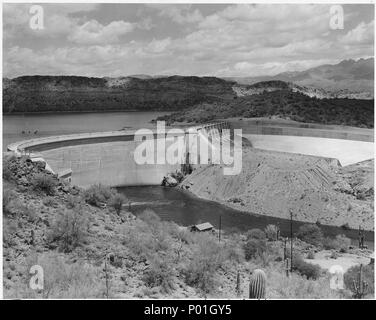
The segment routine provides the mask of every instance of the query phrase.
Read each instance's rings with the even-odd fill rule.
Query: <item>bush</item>
[[[243,248],[244,249],[245,257],[246,260],[249,260],[257,258],[262,257],[262,255],[267,249],[267,244],[265,240],[253,239],[249,239],[245,244]]]
[[[101,281],[100,269],[88,264],[83,261],[79,261],[72,263],[68,263],[63,256],[53,253],[45,253],[38,255],[31,255],[26,258],[25,265],[25,274],[29,275],[30,267],[34,265],[39,265],[43,268],[44,274],[44,287],[42,291],[31,290],[29,287],[29,278],[26,285],[23,289],[14,293],[10,292],[5,294],[8,296],[14,296],[14,298],[22,298],[67,299],[77,299],[102,298],[104,291],[104,281]]]
[[[316,246],[320,246],[322,243],[323,239],[323,235],[321,230],[317,225],[313,224],[307,224],[300,226],[297,233],[297,237],[301,240],[308,243]]]
[[[124,236],[123,243],[133,254],[138,259],[147,260],[152,258],[158,251],[171,252],[171,243],[173,234],[171,232],[171,225],[172,224],[160,221],[160,218],[152,210],[146,210],[138,216],[141,219],[136,219],[132,225],[124,226],[123,230]]]
[[[78,246],[84,243],[86,239],[88,228],[89,230],[89,224],[88,219],[85,213],[78,210],[67,210],[58,216],[52,225],[51,233],[49,235],[50,242],[57,241],[61,250],[65,252],[70,252]]]
[[[216,240],[208,235],[197,235],[197,245],[193,251],[191,260],[183,272],[185,276],[185,282],[189,285],[193,286],[201,290],[202,292],[207,293],[211,292],[216,286],[215,274],[219,267],[221,267],[225,259],[221,252],[221,248]]]
[[[275,225],[269,224],[271,225],[267,225],[267,227],[265,229],[265,233],[268,240],[274,241],[278,240],[279,234],[279,228]]]
[[[17,232],[18,228],[16,221],[8,219],[3,219],[3,244],[9,246],[15,245],[14,244],[14,242],[13,235]]]
[[[347,252],[349,248],[351,245],[351,239],[348,238],[344,235],[337,235],[335,239],[331,238],[328,237],[323,240],[323,245],[326,250],[338,250],[343,253]]]
[[[110,198],[109,202],[109,206],[113,208],[118,215],[121,213],[122,207],[123,205],[127,200],[125,196],[121,194],[118,193],[116,194]]]
[[[82,203],[82,199],[80,197],[72,195],[68,195],[66,201],[66,207],[69,209],[73,209],[81,205]]]
[[[174,283],[174,271],[171,266],[171,264],[162,259],[158,258],[154,258],[142,278],[145,283],[148,287],[160,287],[162,292],[167,294],[171,292],[175,288]]]
[[[13,155],[10,156],[4,155],[3,160],[3,179],[7,181],[9,181],[13,180],[14,176],[11,167],[12,162],[17,158]]]
[[[344,281],[345,287],[349,290],[355,295],[354,281],[357,282],[359,277],[360,265],[357,265],[350,268],[345,272],[344,277]],[[368,286],[368,291],[367,289],[366,295],[368,295],[373,296],[374,292],[374,265],[367,265],[362,267],[362,273],[363,281],[367,282]]]
[[[58,204],[55,198],[49,196],[43,199],[43,204],[48,207],[53,207],[57,205]]]
[[[304,276],[308,279],[311,279],[315,280],[319,278],[321,274],[321,270],[320,266],[313,264],[305,262],[301,256],[297,254],[293,256],[293,270],[296,271],[303,276]]]
[[[262,230],[255,228],[250,230],[246,233],[247,239],[247,240],[252,239],[257,239],[262,240],[266,239],[266,235]]]
[[[307,255],[307,259],[315,259],[315,255],[314,251],[309,251],[309,253]]]
[[[12,203],[12,213],[19,217],[21,217],[20,216],[25,218],[30,222],[34,222],[37,220],[38,216],[38,211],[36,207],[32,204],[25,204],[19,199],[14,199]]]
[[[10,215],[11,213],[11,205],[16,196],[16,193],[13,191],[9,189],[4,188],[3,191],[3,205],[2,203],[3,209],[3,215],[6,216]]]
[[[44,173],[40,173],[35,175],[32,179],[31,184],[36,191],[41,191],[48,195],[53,195],[55,191],[55,189],[57,185],[57,180],[53,177],[50,175]]]
[[[96,184],[89,187],[89,188],[84,191],[83,196],[84,199],[88,204],[99,207],[101,205],[105,203],[116,194],[116,191],[110,188],[111,187],[104,186],[100,184]]]

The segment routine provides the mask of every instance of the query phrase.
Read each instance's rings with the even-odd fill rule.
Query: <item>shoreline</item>
[[[45,115],[58,114],[75,114],[100,113],[121,113],[134,112],[134,113],[138,112],[142,113],[163,112],[167,112],[165,113],[173,112],[177,112],[180,110],[158,110],[160,109],[152,110],[138,110],[134,109],[128,110],[122,110],[116,109],[118,110],[104,110],[82,111],[52,111],[20,112],[12,112],[4,113],[3,111],[3,116],[7,116],[18,115],[16,116],[25,115],[42,115],[47,114]]]
[[[258,213],[242,210],[237,206],[235,204],[224,201],[208,199],[201,195],[196,194],[188,190],[185,190],[179,186],[176,187],[182,191],[182,192],[186,192],[192,196],[200,199],[203,200],[217,203],[228,208],[233,209],[239,212],[244,214],[251,215],[259,217],[263,217],[279,219],[285,221],[291,221],[287,218],[282,218],[278,216],[274,215],[265,215]],[[334,228],[339,228],[343,230],[344,232],[349,231],[358,232],[358,229],[351,228],[343,228],[342,226],[326,224],[319,224],[320,229],[321,228],[327,228],[325,227]],[[294,220],[293,221],[294,223],[305,224],[316,224],[316,223],[308,221]],[[365,232],[374,234],[375,232],[374,230],[370,230],[364,229]],[[372,240],[367,239],[367,242],[368,241],[374,242],[374,237],[372,237]]]

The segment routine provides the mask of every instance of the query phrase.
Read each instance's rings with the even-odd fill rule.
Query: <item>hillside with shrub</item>
[[[161,111],[178,110],[188,108],[198,103],[215,101],[219,99],[231,98],[236,95],[232,88],[233,82],[213,77],[190,77],[174,76],[162,78],[141,79],[132,77],[116,78],[92,78],[76,76],[24,76],[12,79],[4,79],[3,98],[3,113],[26,112],[78,112],[101,111],[144,111],[157,110]]]
[[[126,198],[113,189],[100,185],[95,185],[83,190],[58,179],[55,175],[45,170],[43,162],[33,162],[27,157],[18,158],[6,154],[3,164],[3,189],[4,297],[11,298],[248,298],[250,275],[257,269],[262,269],[266,276],[265,298],[353,298],[354,294],[352,284],[338,292],[330,289],[330,276],[328,272],[307,259],[323,247],[324,238],[310,227],[301,230],[296,234],[300,239],[294,239],[293,272],[287,276],[285,265],[289,253],[277,226],[269,225],[264,230],[254,229],[246,233],[225,233],[218,242],[218,233],[196,233],[167,221],[163,221],[150,209],[135,216]],[[32,265],[41,265],[44,271],[44,289],[32,290],[29,286]],[[331,250],[337,254],[370,254],[367,250],[360,251],[343,241],[341,248],[334,240]],[[367,265],[363,280],[373,284],[373,274]],[[369,290],[362,298],[373,297],[373,285],[369,284]],[[347,278],[351,279],[358,273],[353,268]],[[311,244],[311,239],[315,239],[315,245]]]
[[[176,112],[171,115],[159,117],[158,120],[165,120],[170,123],[177,122],[192,122],[201,123],[208,122],[218,119],[224,119],[234,117],[242,117],[246,118],[259,117],[270,117],[274,116],[300,122],[341,125],[370,128],[374,128],[374,100],[336,99],[320,99],[309,97],[304,94],[285,89],[273,91],[265,91],[259,94],[255,94],[236,98],[231,100],[209,103],[201,103],[192,108],[182,111]]]

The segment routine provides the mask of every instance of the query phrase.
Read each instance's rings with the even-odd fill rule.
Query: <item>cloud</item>
[[[345,44],[373,44],[374,38],[374,20],[368,23],[363,22],[363,21],[353,29],[351,30],[340,39],[341,42]]]
[[[153,8],[158,10],[160,16],[169,18],[176,23],[181,24],[190,24],[197,23],[203,20],[203,17],[201,13],[198,9],[191,10],[191,5],[165,5],[149,5],[149,7]]]
[[[68,40],[80,44],[105,44],[118,42],[120,39],[120,37],[134,30],[135,25],[131,23],[123,21],[114,21],[105,26],[101,24],[95,20],[91,20],[80,26],[75,26],[71,33],[68,37]]]
[[[113,76],[139,73],[154,74],[210,75],[231,76],[271,75],[279,72],[303,70],[324,63],[336,63],[343,59],[373,56],[374,17],[367,14],[373,6],[361,7],[354,5],[345,7],[346,26],[352,26],[351,30],[331,30],[329,26],[329,5],[254,5],[246,4],[222,5],[140,5],[133,17],[129,8],[125,7],[126,15],[119,11],[120,6],[109,5],[103,11],[94,6],[87,7],[83,5],[72,7],[72,5],[46,5],[45,30],[36,32],[29,30],[27,5],[6,6],[4,17],[4,72],[9,76],[24,74],[72,74],[98,76],[108,75]]]

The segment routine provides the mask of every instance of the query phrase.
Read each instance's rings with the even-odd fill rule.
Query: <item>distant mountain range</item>
[[[251,85],[260,82],[278,80],[292,83],[306,90],[318,95],[317,97],[338,98],[373,99],[374,91],[374,58],[351,60],[344,60],[337,64],[331,65],[327,64],[323,65],[303,71],[297,72],[286,72],[271,76],[245,77],[228,77],[223,79],[237,82],[242,85]]]
[[[262,98],[266,99],[264,105],[271,96],[274,100],[273,104],[278,105],[277,100],[288,97],[290,106],[289,113],[295,98],[301,101],[305,101],[301,95],[314,99],[325,100],[332,99],[373,100],[373,71],[374,59],[369,59],[347,60],[335,65],[324,65],[304,71],[284,73],[271,77],[241,78],[228,78],[185,76],[149,76],[144,74],[115,78],[105,77],[101,78],[74,76],[23,76],[12,79],[3,78],[3,113],[20,112],[40,112],[121,111],[127,111],[131,110],[144,111],[156,110],[163,111],[175,111],[188,110],[202,103],[222,105],[240,98],[255,97],[247,100],[247,108],[249,101],[256,101],[262,107]],[[328,103],[323,100],[322,105]],[[349,105],[356,105],[355,101]],[[280,91],[285,92],[281,96]]]

